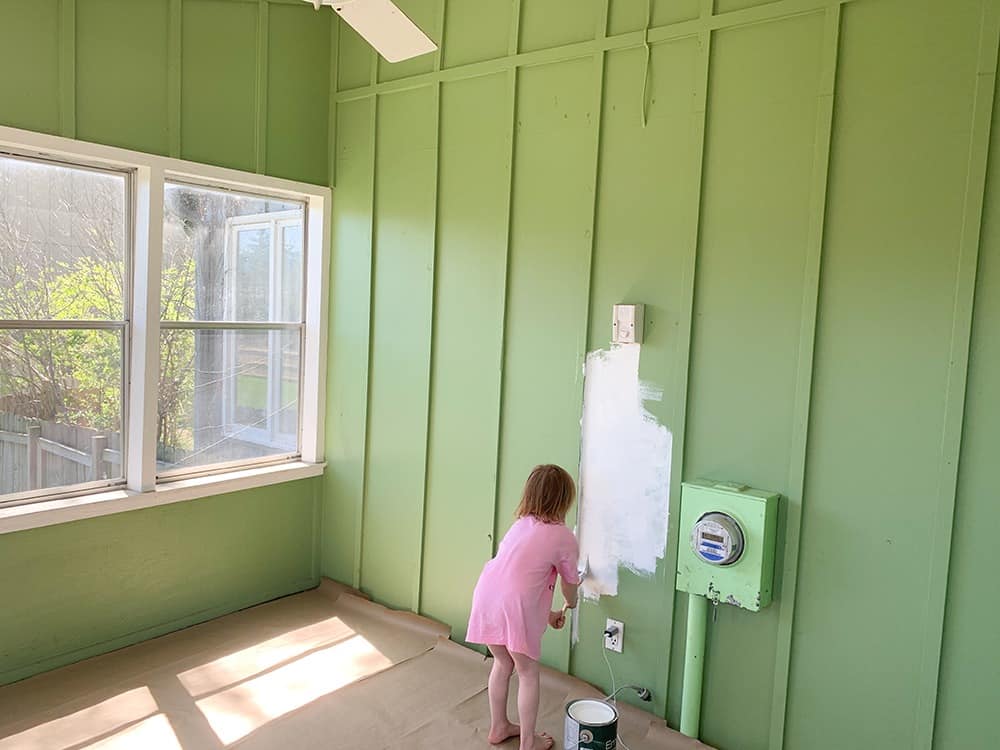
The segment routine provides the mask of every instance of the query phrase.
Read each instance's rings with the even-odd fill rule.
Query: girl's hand
[[[565,623],[565,613],[562,611],[550,611],[548,618],[548,622],[551,627],[555,629],[561,629]]]

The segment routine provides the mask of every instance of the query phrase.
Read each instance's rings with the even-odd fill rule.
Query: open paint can
[[[564,736],[564,750],[615,750],[617,743],[618,712],[614,706],[602,700],[590,699],[579,699],[567,703]]]

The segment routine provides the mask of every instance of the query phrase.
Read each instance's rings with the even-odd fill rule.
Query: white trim
[[[133,268],[129,381],[126,393],[128,404],[128,446],[125,473],[127,488],[135,493],[152,490],[156,482],[157,407],[160,364],[160,334],[159,330],[163,228],[164,172],[158,167],[139,166],[136,170],[135,187],[135,227]]]
[[[128,490],[116,490],[38,502],[0,509],[0,535],[58,524],[181,502],[227,493],[293,481],[322,475],[326,465],[295,462],[262,468],[248,469],[217,475],[175,481],[159,485],[155,489],[144,492],[135,492]]]
[[[303,359],[303,382],[301,396],[301,454],[304,461],[312,463],[324,461],[325,442],[324,423],[326,396],[327,337],[326,312],[328,308],[328,280],[330,264],[330,231],[332,210],[331,192],[327,190],[325,194],[310,203],[306,216],[307,224],[303,249],[306,267],[305,312],[306,328],[304,334]],[[319,325],[312,324],[311,321],[320,321]]]
[[[253,194],[264,192],[311,202],[315,198],[330,198],[331,190],[327,187],[151,154],[8,127],[0,125],[0,149],[9,149],[16,154],[52,159],[56,157],[77,165],[84,164],[120,170],[132,170],[142,166],[161,170],[169,181],[192,181],[198,186],[245,190]]]
[[[126,350],[129,378],[127,404],[126,489],[36,502],[0,510],[0,533],[10,529],[9,518],[52,517],[59,519],[17,528],[26,528],[139,507],[182,499],[230,491],[296,478],[294,470],[321,473],[323,460],[326,365],[328,279],[332,191],[325,187],[7,127],[0,125],[0,152],[51,160],[60,160],[75,165],[124,171],[133,174],[132,289]],[[165,182],[182,182],[191,185],[301,201],[307,206],[302,246],[305,260],[304,315],[301,404],[301,462],[263,469],[251,468],[224,475],[239,478],[238,486],[229,484],[217,476],[156,485],[156,420],[159,365],[161,264]],[[53,509],[76,508],[72,515]],[[95,507],[91,511],[81,510],[90,503]]]

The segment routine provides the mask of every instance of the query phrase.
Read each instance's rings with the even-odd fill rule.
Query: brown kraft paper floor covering
[[[489,711],[486,690],[490,664],[482,655],[448,640],[449,627],[410,613],[391,610],[366,600],[357,592],[325,579],[318,589],[264,604],[0,688],[0,750],[221,750],[232,747],[247,750],[306,748],[356,748],[389,749],[488,748]],[[631,750],[710,750],[707,746],[676,733],[651,714],[622,705],[618,733]],[[585,682],[544,668],[538,729],[552,734],[561,749],[565,703],[575,698],[601,696]],[[511,689],[510,716],[516,717],[516,678]],[[517,748],[516,740],[500,747]]]

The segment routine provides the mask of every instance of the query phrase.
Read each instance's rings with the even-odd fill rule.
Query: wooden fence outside
[[[52,422],[28,419],[16,414],[0,412],[0,495],[39,489],[72,485],[122,476],[121,434]]]

